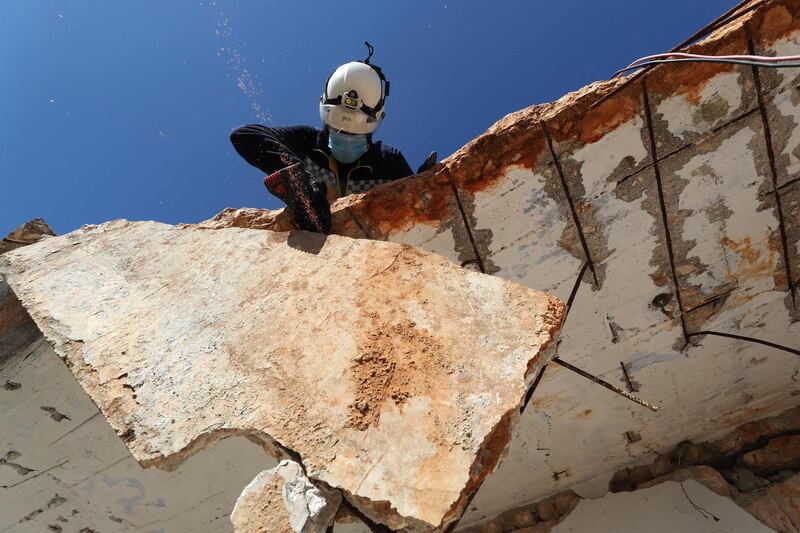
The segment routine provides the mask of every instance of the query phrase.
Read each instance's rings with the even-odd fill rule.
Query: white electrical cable
[[[735,64],[773,68],[800,68],[800,55],[770,57],[766,56],[740,55],[714,56],[680,53],[670,53],[648,56],[638,59],[628,66],[616,72],[611,78],[615,78],[630,70],[641,68],[650,65],[673,63],[706,62]]]

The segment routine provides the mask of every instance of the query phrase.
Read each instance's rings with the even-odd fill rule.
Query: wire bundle
[[[611,78],[617,78],[628,71],[651,65],[674,63],[705,62],[737,64],[773,68],[793,68],[800,67],[800,55],[769,57],[771,56],[743,55],[731,55],[715,56],[676,52],[665,53],[646,56],[638,59],[626,67],[617,71]]]

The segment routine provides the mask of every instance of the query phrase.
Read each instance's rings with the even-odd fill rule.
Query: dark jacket
[[[377,185],[405,177],[414,174],[400,151],[379,141],[370,142],[368,151],[357,161],[351,164],[340,163],[332,156],[328,144],[328,131],[308,126],[298,126],[275,128],[258,125],[246,125],[233,131],[230,138],[233,145],[239,154],[250,164],[269,174],[295,163],[302,162],[310,175],[325,180],[330,192],[338,192],[334,197],[355,193],[364,192]]]

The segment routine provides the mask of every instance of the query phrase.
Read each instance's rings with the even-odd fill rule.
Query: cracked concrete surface
[[[273,454],[299,457],[309,477],[342,491],[351,504],[376,522],[407,531],[440,530],[459,517],[468,499],[499,462],[533,373],[553,356],[564,305],[555,298],[500,279],[460,268],[439,256],[405,245],[297,232],[279,233],[233,228],[211,231],[147,222],[117,221],[84,229],[0,256],[0,270],[18,298],[141,465],[174,470],[195,453],[228,436],[247,436]],[[58,404],[41,406],[54,424],[73,421],[73,415]]]

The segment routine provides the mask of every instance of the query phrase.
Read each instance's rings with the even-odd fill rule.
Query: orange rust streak
[[[748,236],[738,241],[731,239],[726,236],[720,240],[721,244],[729,249],[740,257],[740,261],[736,272],[727,274],[726,278],[732,281],[747,279],[754,279],[768,277],[772,277],[774,272],[777,253],[773,246],[769,246],[768,254],[764,258],[762,255],[762,250],[753,247],[752,241],[752,237]]]
[[[344,202],[334,206],[333,211],[348,210],[366,225],[379,228],[381,232],[388,234],[407,229],[417,223],[437,223],[449,218],[449,205],[452,199],[452,190],[447,176],[442,172],[429,171],[414,178],[409,178],[376,187],[363,195],[353,196],[354,200],[346,198]],[[339,233],[335,226],[334,233]]]
[[[590,109],[578,127],[578,135],[581,142],[587,144],[596,142],[608,133],[639,114],[642,108],[642,103],[638,91],[626,90],[604,102],[595,109]]]
[[[529,169],[535,168],[546,149],[546,141],[539,125],[539,107],[531,107],[519,113],[519,120],[514,125],[493,128],[467,145],[448,159],[447,165],[459,188],[473,194],[489,189],[497,184],[500,179],[507,174],[509,167],[517,166]]]
[[[754,28],[754,39],[760,42],[766,42],[771,43],[787,36],[787,35],[800,29],[800,5],[795,1],[789,2],[782,2],[775,6],[762,12],[758,12],[754,20],[752,27]]]

